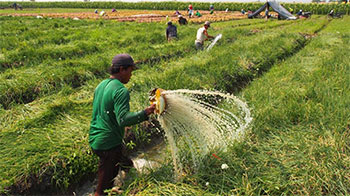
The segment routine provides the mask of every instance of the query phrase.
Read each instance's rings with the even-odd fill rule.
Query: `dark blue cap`
[[[135,70],[136,69],[138,68],[135,64],[133,58],[128,54],[119,54],[115,56],[114,57],[112,60],[112,66],[118,67],[122,66],[124,67],[133,66]]]

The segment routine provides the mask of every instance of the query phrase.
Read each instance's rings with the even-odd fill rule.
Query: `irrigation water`
[[[220,38],[221,40],[222,34],[218,34],[217,37],[216,35],[214,39],[208,47],[207,46],[207,51],[209,51],[216,43]]]
[[[164,112],[157,117],[161,126],[164,130],[168,145],[170,146],[175,172],[175,178],[178,179],[182,175],[183,167],[189,165],[194,172],[198,169],[204,157],[210,154],[211,150],[220,150],[225,151],[230,144],[240,138],[250,124],[252,120],[249,109],[246,103],[242,101],[233,95],[214,91],[194,90],[170,90],[162,92],[162,96],[166,99],[166,108]]]

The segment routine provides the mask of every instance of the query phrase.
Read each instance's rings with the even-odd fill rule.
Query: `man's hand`
[[[145,109],[146,114],[149,115],[153,113],[154,113],[155,107],[156,109],[156,104],[153,104],[151,105]]]

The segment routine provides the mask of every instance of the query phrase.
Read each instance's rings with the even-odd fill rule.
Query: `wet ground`
[[[153,145],[151,145],[144,149],[141,149],[130,156],[134,164],[134,166],[139,173],[146,173],[151,169],[156,169],[164,160],[164,156],[166,148],[166,143],[160,138],[153,141]],[[94,195],[95,188],[97,183],[97,176],[95,176],[95,178],[88,179],[80,186],[75,189],[72,194],[78,196],[83,196]]]

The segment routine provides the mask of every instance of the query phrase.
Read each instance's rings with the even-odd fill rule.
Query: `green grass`
[[[350,42],[346,24],[350,18],[328,22],[324,17],[315,17],[310,20],[261,22],[257,20],[248,20],[214,23],[209,31],[210,34],[223,33],[223,37],[210,52],[194,52],[193,47],[194,32],[200,25],[192,25],[180,28],[181,41],[169,44],[155,39],[163,39],[164,24],[145,24],[103,22],[103,26],[114,29],[94,32],[93,27],[99,25],[100,21],[92,21],[80,23],[71,23],[64,31],[75,32],[71,35],[59,34],[64,39],[68,36],[75,37],[66,42],[62,42],[63,46],[79,42],[79,35],[86,29],[95,35],[83,38],[95,43],[100,43],[104,46],[88,55],[80,56],[70,56],[58,62],[46,57],[34,64],[27,64],[3,70],[0,81],[4,84],[15,84],[12,88],[8,86],[0,92],[19,93],[15,96],[33,96],[26,104],[19,102],[11,102],[9,109],[0,109],[0,143],[3,147],[0,151],[0,191],[11,185],[22,185],[23,189],[30,188],[30,177],[34,177],[35,182],[46,182],[48,177],[51,186],[64,189],[73,184],[79,182],[84,175],[96,170],[96,157],[91,154],[87,142],[93,91],[96,86],[106,75],[104,71],[113,55],[119,52],[130,52],[136,60],[144,62],[127,86],[131,92],[132,110],[141,109],[147,105],[147,91],[154,87],[160,87],[166,89],[213,89],[237,93],[247,101],[253,112],[255,122],[244,139],[232,144],[227,153],[219,150],[212,151],[223,159],[218,160],[209,155],[204,161],[198,173],[187,172],[181,182],[174,182],[171,161],[147,175],[136,175],[125,186],[125,193],[137,193],[141,195],[222,195],[297,194],[301,195],[338,194],[349,194],[348,164],[349,152],[348,143],[349,115],[347,109],[349,102],[349,64],[346,57],[347,46]],[[19,37],[24,42],[40,44],[45,47],[53,44],[49,32],[38,33],[38,40],[48,38],[48,44],[33,40],[24,33]],[[130,47],[120,49],[106,44],[111,39],[115,39],[116,44],[130,43]],[[23,92],[39,86],[46,89],[37,94]],[[151,30],[155,30],[155,35],[142,33],[129,34],[129,31]],[[67,20],[55,19],[47,24],[64,24]],[[22,18],[23,22],[33,26],[37,22]],[[125,31],[125,36],[120,37],[112,30]],[[221,170],[221,163],[228,163],[229,169]],[[15,35],[7,26],[4,32],[10,35]],[[0,47],[17,47],[6,43]],[[191,171],[191,166],[187,165],[184,170]],[[308,38],[318,31],[317,37]],[[222,77],[226,77],[231,81],[225,82]],[[155,40],[153,45],[144,44]],[[6,21],[6,18],[0,17],[0,21]],[[11,53],[5,52],[5,59]],[[72,85],[79,80],[79,86]],[[45,24],[36,24],[46,28]],[[122,27],[113,27],[119,23]],[[48,57],[53,53],[48,52]]]
[[[262,78],[255,82],[242,93],[254,108],[255,114],[255,123],[253,127],[249,144],[258,152],[250,158],[263,161],[254,167],[261,168],[262,172],[255,176],[263,176],[262,181],[269,180],[264,186],[256,186],[264,189],[268,188],[278,193],[312,195],[329,194],[333,195],[344,194],[349,194],[348,168],[350,164],[346,161],[349,157],[348,144],[349,114],[346,106],[349,102],[349,64],[344,55],[348,47],[349,39],[347,31],[343,26],[349,19],[344,20],[334,20],[303,50],[294,57],[283,63],[276,66]],[[267,187],[268,183],[279,188]],[[265,165],[270,165],[266,169]]]
[[[144,34],[142,30],[137,33],[131,33],[128,23],[115,26],[113,22],[107,22],[105,31],[101,32],[97,29],[91,28],[87,32],[85,28],[86,37],[84,42],[77,36],[71,36],[79,39],[76,40],[72,38],[69,42],[55,44],[50,41],[50,38],[56,40],[56,36],[52,35],[46,39],[46,44],[37,49],[38,42],[35,41],[33,47],[26,47],[31,44],[25,41],[17,45],[17,49],[11,51],[3,50],[5,58],[0,63],[6,71],[0,77],[1,88],[0,103],[5,108],[9,108],[14,103],[27,103],[32,101],[36,98],[46,94],[56,92],[65,85],[69,85],[73,87],[79,87],[87,80],[94,76],[99,76],[109,65],[107,56],[109,57],[117,53],[130,53],[138,62],[152,63],[158,61],[163,58],[177,57],[194,53],[192,42],[192,33],[195,29],[196,25],[185,28],[179,28],[180,41],[169,44],[162,39],[160,25],[148,24],[142,24],[134,25],[133,30],[138,32],[138,29],[158,29],[152,34]],[[252,27],[240,27],[232,31],[228,30],[224,31],[220,30],[227,35],[228,43],[235,41],[232,37],[241,35],[250,35]],[[259,24],[254,27],[258,29],[271,28],[277,25],[289,24],[281,21],[277,21],[270,24]],[[130,34],[130,37],[121,37],[120,34]],[[32,75],[37,69],[40,74]],[[100,23],[92,23],[93,28]],[[80,35],[83,31],[79,31],[74,34]],[[20,67],[17,69],[7,69],[11,67]],[[26,80],[30,76],[33,80]],[[74,25],[72,30],[68,29],[67,31],[75,30]],[[57,20],[61,23],[65,20]],[[45,25],[50,25],[50,23],[45,23]],[[29,42],[33,42],[31,38]],[[98,62],[94,64],[90,62]],[[143,44],[138,43],[142,41]]]
[[[255,80],[245,89],[240,92],[240,96],[244,97],[252,109],[254,116],[254,123],[249,132],[243,140],[232,145],[228,152],[214,152],[223,159],[219,160],[214,159],[209,156],[201,170],[196,174],[184,177],[183,182],[187,184],[189,190],[200,187],[198,194],[219,195],[343,195],[349,194],[349,139],[349,116],[348,107],[350,98],[349,83],[350,64],[346,58],[346,53],[350,39],[348,31],[344,24],[348,22],[350,18],[342,20],[334,20],[301,50],[290,58],[276,64],[263,76]],[[184,194],[180,188],[180,184],[172,182],[170,176],[165,179],[160,176],[166,176],[166,172],[160,174],[156,171],[150,175],[138,178],[128,187],[127,191],[137,190],[139,195],[148,195],[160,193],[165,195],[178,194]],[[230,167],[226,170],[221,170],[220,165],[225,162]],[[160,192],[164,190],[173,190],[173,192]],[[210,186],[205,186],[207,181]]]
[[[38,65],[25,65],[12,69],[7,69],[1,74],[3,77],[2,82],[13,85],[8,85],[1,91],[14,93],[19,92],[20,98],[17,100],[23,100],[23,96],[33,96],[26,104],[12,104],[11,108],[2,112],[2,118],[7,120],[1,123],[2,130],[0,134],[2,139],[15,135],[11,140],[3,140],[2,146],[11,146],[15,144],[19,144],[18,148],[12,149],[4,149],[3,164],[2,176],[7,176],[1,183],[2,187],[22,182],[32,176],[38,176],[37,182],[43,181],[41,172],[49,176],[53,186],[64,188],[78,181],[82,175],[95,170],[88,165],[94,165],[96,159],[88,154],[87,133],[91,112],[91,98],[94,88],[100,80],[94,80],[96,76],[100,77],[105,75],[91,74],[88,67],[102,73],[108,65],[107,61],[117,52],[125,52],[118,49],[99,54],[95,54],[83,58],[75,57],[53,62],[53,66],[48,65],[51,60],[46,60]],[[169,44],[165,42],[154,49],[155,45],[139,44],[134,56],[136,60],[147,62],[141,66],[157,69],[158,65],[148,59],[158,56],[158,52],[164,54],[165,49],[169,48],[168,56],[182,47],[190,49],[182,51],[193,55],[191,32],[195,31],[198,25],[186,27],[181,35],[185,35],[182,41]],[[121,25],[132,26],[134,30],[157,27],[160,31],[163,27],[158,24],[135,24],[127,23]],[[71,77],[73,82],[79,82],[75,76],[82,77],[88,77],[79,89],[74,88],[69,81]],[[138,109],[148,103],[137,98],[134,102],[133,107]],[[138,34],[124,37],[125,42],[136,43],[134,38]],[[241,32],[242,36],[250,36],[249,29]],[[139,41],[149,39],[147,35],[135,39]],[[168,59],[159,59],[160,63],[177,58],[175,56]],[[40,92],[31,93],[31,89],[35,89],[40,86]],[[147,90],[140,96],[147,97],[146,93],[152,86],[146,86]],[[40,144],[38,151],[30,144]],[[7,157],[8,154],[18,153],[16,157]],[[28,159],[26,151],[34,151]],[[144,51],[143,56],[135,54],[140,51]],[[16,165],[10,170],[5,166]],[[62,137],[59,133],[65,134],[69,132],[66,137]],[[145,74],[144,69],[140,69],[140,74]],[[64,20],[57,19],[57,23],[64,22]],[[97,61],[102,67],[95,66]],[[29,89],[29,93],[25,93],[25,89]],[[269,25],[264,25],[260,28],[265,28]],[[149,51],[150,58],[146,56]],[[111,34],[108,30],[104,33]],[[85,158],[90,161],[85,163]],[[79,113],[75,111],[84,110]],[[44,137],[45,141],[40,142]],[[10,96],[10,100],[15,100]],[[69,130],[74,128],[74,132]]]

